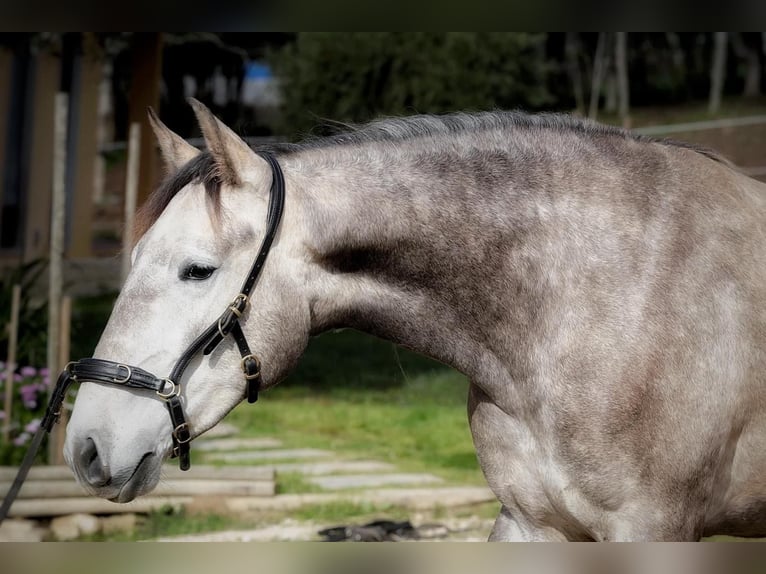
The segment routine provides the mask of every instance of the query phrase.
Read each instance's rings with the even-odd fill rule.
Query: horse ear
[[[159,145],[163,159],[168,167],[177,170],[199,154],[199,150],[189,144],[182,138],[170,130],[159,118],[150,106],[147,111],[150,124]]]
[[[252,169],[254,163],[260,159],[244,140],[217,118],[204,104],[193,98],[187,98],[193,109],[201,129],[209,151],[216,162],[221,180],[232,185],[241,184],[241,173]]]

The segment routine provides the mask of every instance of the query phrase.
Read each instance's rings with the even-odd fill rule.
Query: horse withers
[[[713,152],[685,144],[649,138],[563,116],[495,112],[385,119],[339,135],[271,148],[284,176],[285,212],[268,259],[239,322],[261,366],[262,391],[287,376],[314,334],[346,326],[382,337],[447,363],[469,376],[468,419],[481,468],[502,505],[491,540],[694,540],[713,533],[766,537],[766,186],[745,176]],[[236,294],[263,237],[273,173],[267,162],[198,102],[193,103],[208,149],[200,152],[155,120],[155,132],[171,173],[142,209],[132,267],[94,356],[137,366],[161,377]],[[159,480],[161,461],[172,452],[171,423],[161,399],[133,389],[84,381],[68,427],[65,457],[79,480],[92,494],[123,503],[152,490]],[[192,437],[200,435],[221,419],[246,396],[237,345],[227,338],[208,356],[196,355],[178,384]]]

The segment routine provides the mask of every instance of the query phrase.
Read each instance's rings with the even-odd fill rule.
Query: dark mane
[[[470,114],[462,112],[442,115],[420,115],[386,118],[359,125],[342,125],[345,131],[325,137],[312,137],[300,142],[270,144],[262,148],[277,154],[288,155],[308,150],[321,149],[338,146],[355,145],[379,142],[398,142],[420,137],[432,137],[490,130],[553,130],[561,132],[573,132],[592,137],[608,136],[648,143],[656,143],[689,149],[719,162],[728,163],[721,155],[706,147],[676,140],[644,136],[619,127],[601,124],[571,115],[551,113],[531,114],[515,111],[495,111]]]
[[[565,114],[532,114],[496,111],[471,114],[467,113],[455,113],[443,115],[421,115],[380,119],[363,125],[344,125],[347,131],[324,137],[312,137],[298,143],[281,143],[259,146],[260,150],[269,151],[277,155],[287,156],[304,151],[381,142],[399,142],[421,137],[436,137],[491,130],[555,130],[561,132],[574,132],[587,137],[613,137],[643,142],[658,143],[692,150],[716,161],[730,165],[728,161],[712,150],[689,143],[640,135],[622,128],[600,124],[588,120]],[[176,194],[187,185],[197,182],[203,182],[209,201],[217,214],[220,207],[220,194],[221,182],[218,177],[214,160],[208,151],[204,151],[176,172],[169,175],[147,201],[137,215],[134,237],[138,240],[159,217]]]

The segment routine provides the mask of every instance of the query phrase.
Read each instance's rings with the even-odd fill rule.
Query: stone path
[[[317,530],[331,525],[285,519],[291,511],[309,506],[320,506],[341,502],[381,508],[393,506],[408,508],[415,524],[419,513],[432,516],[438,509],[466,507],[496,500],[488,488],[473,486],[446,486],[440,477],[426,473],[402,473],[394,465],[376,460],[349,460],[341,454],[329,450],[309,448],[285,448],[279,439],[268,437],[251,438],[239,437],[238,428],[224,422],[193,442],[199,463],[195,468],[222,471],[232,475],[275,472],[279,484],[279,474],[298,474],[316,491],[254,496],[244,492],[221,496],[194,496],[178,497],[173,503],[202,511],[208,505],[216,511],[242,516],[270,516],[272,521],[283,517],[279,524],[265,524],[255,530],[206,533],[171,538],[167,540],[240,540],[245,541],[318,540]],[[82,520],[94,522],[99,511],[82,507],[83,502],[105,503],[90,497],[86,499],[70,499],[78,504],[77,509],[46,524],[28,520],[7,520],[0,528],[0,541],[30,541],[55,538],[64,540],[76,538],[84,533]],[[469,532],[461,525],[450,525],[448,539],[485,540],[492,522],[481,521]],[[125,515],[98,519],[99,528],[106,530],[105,520],[137,520],[135,512],[142,512],[134,504]],[[39,474],[57,472],[62,469],[44,467],[35,471]],[[165,483],[177,468],[169,466]],[[30,500],[22,502],[48,504],[46,500]],[[203,466],[211,463],[230,463],[223,466]]]
[[[318,488],[319,492],[281,494],[271,497],[231,497],[216,502],[228,512],[243,515],[254,512],[290,511],[310,505],[325,505],[341,501],[356,504],[368,504],[374,507],[398,506],[409,508],[414,524],[420,513],[432,514],[437,509],[464,507],[494,501],[494,497],[487,487],[471,486],[446,486],[440,477],[426,473],[403,473],[392,464],[375,460],[348,460],[339,454],[328,450],[308,448],[282,448],[281,442],[274,438],[241,438],[226,435],[219,429],[215,429],[214,437],[206,435],[195,441],[195,449],[203,453],[203,462],[241,464],[249,463],[274,469],[279,484],[279,473],[300,474],[306,483]],[[318,540],[317,531],[329,525],[295,520],[288,518],[277,524],[265,525],[257,529],[207,533],[165,538],[160,540],[175,541],[253,541]],[[475,518],[471,519],[444,518],[453,521],[447,525],[446,539],[459,540],[485,540],[494,521]],[[237,429],[227,429],[233,433]]]
[[[443,483],[442,479],[431,474],[419,473],[400,473],[393,465],[374,460],[354,461],[344,460],[332,451],[310,448],[284,449],[278,439],[269,437],[251,438],[241,438],[230,435],[236,432],[236,428],[230,426],[222,428],[219,424],[214,430],[212,438],[207,433],[195,441],[194,448],[204,453],[205,462],[224,463],[241,463],[252,462],[257,464],[270,463],[277,473],[295,473],[306,476],[306,482],[328,491],[334,491],[395,486],[411,486]]]

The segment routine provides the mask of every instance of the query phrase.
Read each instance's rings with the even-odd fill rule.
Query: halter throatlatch
[[[256,403],[261,380],[261,365],[259,359],[251,352],[240,323],[250,302],[250,295],[264,265],[279,226],[284,208],[285,188],[282,170],[275,158],[266,152],[257,152],[271,167],[272,179],[267,218],[267,229],[254,262],[238,294],[217,320],[201,333],[185,350],[175,364],[169,376],[161,378],[140,368],[103,359],[87,358],[68,364],[59,377],[39,429],[34,436],[17,475],[0,508],[0,524],[4,520],[33,462],[45,433],[49,433],[57,421],[68,389],[72,382],[90,382],[153,391],[157,398],[165,402],[172,423],[173,457],[178,457],[181,470],[188,470],[190,466],[190,445],[192,434],[183,409],[181,381],[184,373],[192,359],[199,353],[209,355],[229,335],[233,336],[241,356],[241,365],[246,383],[246,397],[249,403]]]

